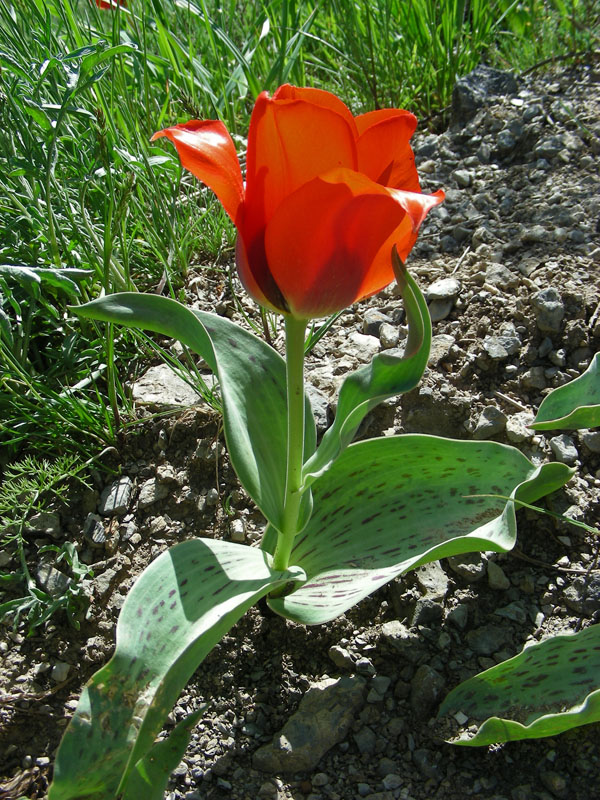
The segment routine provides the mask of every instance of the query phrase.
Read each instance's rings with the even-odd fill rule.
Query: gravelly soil
[[[248,613],[203,663],[173,712],[170,725],[205,700],[210,705],[170,786],[169,798],[302,798],[455,799],[466,797],[515,800],[600,797],[599,725],[592,725],[557,737],[487,749],[455,748],[438,740],[434,722],[440,699],[461,680],[520,651],[526,641],[600,622],[600,596],[588,595],[584,613],[577,611],[586,579],[597,566],[598,540],[580,529],[531,512],[520,512],[518,548],[507,556],[489,555],[507,579],[499,589],[484,556],[462,566],[441,562],[446,584],[441,596],[424,605],[424,581],[411,574],[393,582],[334,623],[309,629],[284,621],[261,606]],[[525,428],[547,391],[581,374],[600,347],[599,71],[581,66],[522,81],[512,94],[487,99],[468,123],[464,115],[439,137],[421,132],[414,141],[424,191],[445,187],[448,199],[428,220],[408,265],[431,301],[434,330],[433,356],[420,388],[379,408],[367,421],[361,436],[417,431],[461,438],[488,438],[513,444],[534,460],[567,459],[578,468],[568,487],[548,500],[552,509],[597,526],[600,489],[600,441],[580,433],[550,443],[556,434],[534,435]],[[75,495],[69,508],[59,508],[63,537],[81,544],[82,560],[94,564],[91,611],[78,633],[58,620],[32,639],[1,627],[0,798],[44,798],[55,749],[84,683],[111,654],[118,611],[136,574],[168,545],[192,535],[258,538],[262,521],[238,487],[222,444],[218,416],[202,403],[167,417],[148,419],[126,437],[111,463],[132,479],[136,490],[125,515],[102,518],[107,542],[92,549],[82,532],[87,513],[97,511],[100,491]],[[288,721],[311,682],[355,671],[384,691],[368,695],[347,736],[311,770],[300,774],[268,775],[253,768],[253,753]],[[344,314],[311,354],[308,371],[321,426],[332,416],[337,386],[345,373],[379,350],[400,345],[405,334],[400,299],[392,288]],[[242,320],[234,300],[210,273],[191,271],[189,302]],[[384,624],[397,620],[404,624],[408,643],[398,649]],[[139,493],[145,484],[163,488],[140,503]],[[520,609],[516,620],[501,614],[509,606]]]

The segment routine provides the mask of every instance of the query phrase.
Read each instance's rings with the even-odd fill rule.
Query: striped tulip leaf
[[[267,519],[277,528],[281,528],[286,469],[287,430],[286,368],[284,360],[266,343],[223,317],[189,308],[171,299],[162,296],[133,293],[120,293],[104,297],[71,309],[80,316],[152,331],[177,339],[203,358],[219,379],[222,397],[225,435],[230,458],[242,485]],[[316,428],[309,401],[305,398],[305,434],[304,451],[307,456],[313,453],[316,445]],[[311,506],[310,492],[304,493],[300,516],[301,525],[309,518]]]
[[[559,462],[536,466],[515,448],[493,442],[472,442],[410,434],[363,441],[350,445],[313,485],[314,509],[309,523],[296,538],[289,561],[304,570],[308,580],[286,596],[268,598],[269,606],[281,615],[306,624],[328,622],[395,577],[415,567],[440,558],[481,550],[507,551],[514,546],[516,535],[515,505],[512,501],[483,495],[500,495],[530,502],[562,486],[574,471]]]
[[[543,400],[534,421],[530,427],[536,430],[575,429],[600,426],[600,353],[596,353],[587,370],[576,379],[550,392]]]
[[[48,800],[73,800],[120,797],[132,775],[135,786],[148,774],[149,762],[142,762],[152,749],[155,739],[182,689],[207,654],[245,612],[268,592],[304,576],[299,568],[277,573],[269,567],[270,557],[259,549],[217,540],[194,539],[178,544],[157,558],[139,577],[127,597],[118,621],[116,650],[110,661],[96,673],[85,688],[59,748]]]
[[[557,635],[527,647],[519,654],[467,680],[451,691],[442,704],[439,715],[443,724],[459,730],[447,741],[461,745],[480,746],[515,740],[553,736],[584,724],[600,721],[600,625],[595,624],[574,634]]]

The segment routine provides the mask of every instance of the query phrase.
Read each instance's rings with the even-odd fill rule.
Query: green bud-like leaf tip
[[[456,744],[471,745],[486,745],[498,742],[555,735],[576,726],[600,720],[600,625],[594,625],[575,634],[558,635],[527,647],[518,655],[462,683],[449,694],[440,708],[440,715],[450,730],[460,728],[449,741]],[[468,731],[456,723],[456,716],[467,721]],[[471,730],[472,726],[478,727],[475,735]]]
[[[536,430],[575,429],[600,426],[600,353],[596,353],[587,370],[576,379],[550,392],[543,400],[534,421],[530,427]]]
[[[179,722],[169,736],[154,744],[146,756],[137,763],[126,782],[122,800],[163,800],[170,775],[180,762],[189,743],[192,731],[207,706],[203,706]]]

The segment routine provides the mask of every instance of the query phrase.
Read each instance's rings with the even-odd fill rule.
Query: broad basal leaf
[[[530,426],[536,430],[575,429],[600,426],[600,353],[596,353],[587,370],[576,379],[550,392],[543,400],[534,421]]]
[[[205,656],[243,614],[266,593],[292,580],[303,580],[302,570],[293,569],[284,573],[270,570],[268,555],[257,549],[224,541],[199,539],[183,542],[160,556],[140,576],[126,599],[118,622],[116,651],[109,663],[96,673],[83,692],[77,708],[59,748],[49,800],[113,799],[124,789],[130,774],[148,752],[182,689]]]
[[[369,411],[382,401],[394,395],[409,391],[417,385],[426,367],[431,345],[431,321],[425,300],[419,288],[402,265],[394,250],[395,269],[405,306],[409,330],[405,352],[402,357],[383,352],[375,356],[370,364],[360,368],[346,377],[340,391],[334,423],[326,432],[315,454],[307,460],[303,469],[304,485],[308,486],[329,468],[338,455],[352,440],[361,422]]]
[[[583,724],[600,721],[600,625],[594,625],[575,634],[558,635],[527,647],[518,655],[479,674],[459,685],[447,696],[440,709],[439,716],[443,718],[443,723],[459,730],[449,741],[454,744],[478,746],[514,740],[552,736]],[[457,724],[456,718],[467,721],[462,725]]]
[[[516,535],[514,502],[472,495],[492,494],[508,496],[530,502],[562,486],[574,471],[559,462],[536,467],[515,448],[492,442],[459,441],[424,435],[405,435],[358,442],[348,447],[330,469],[313,484],[314,510],[309,523],[295,541],[289,561],[305,570],[307,582],[287,596],[269,598],[269,604],[279,614],[300,622],[314,624],[329,621],[396,576],[432,560],[478,550],[507,551],[513,547]]]
[[[80,316],[151,330],[177,339],[201,356],[218,377],[223,401],[225,434],[231,461],[242,484],[269,522],[280,530],[285,486],[287,443],[287,412],[285,362],[272,348],[258,338],[222,317],[192,309],[166,297],[120,292],[71,309]],[[305,455],[313,454],[316,442],[316,429],[309,402],[305,399]],[[301,526],[310,514],[310,492],[304,495],[300,519]]]

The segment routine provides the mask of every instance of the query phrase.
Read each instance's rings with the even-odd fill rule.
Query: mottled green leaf
[[[160,556],[140,575],[127,597],[117,625],[117,644],[113,658],[88,682],[59,748],[49,800],[109,799],[119,795],[136,764],[146,756],[183,687],[207,654],[241,616],[267,592],[292,580],[303,580],[301,569],[275,573],[269,566],[269,557],[261,550],[223,541],[198,539],[182,542]]]
[[[406,310],[409,332],[405,350],[402,356],[384,352],[376,355],[371,362],[347,376],[341,386],[334,423],[326,432],[315,454],[307,460],[303,469],[304,485],[308,486],[328,469],[338,456],[352,440],[361,422],[369,411],[382,401],[392,396],[409,391],[417,385],[426,367],[431,345],[431,321],[425,300],[419,288],[399,260],[394,250],[396,272]]]
[[[314,512],[308,524],[295,541],[289,561],[305,570],[308,581],[287,596],[269,598],[270,607],[282,615],[299,622],[314,624],[329,621],[396,576],[432,560],[478,550],[506,551],[512,548],[516,539],[515,503],[492,497],[473,497],[480,494],[506,495],[530,502],[562,486],[574,472],[559,462],[537,467],[515,448],[493,442],[462,441],[412,434],[358,442],[348,447],[330,469],[313,484]]]
[[[600,426],[600,353],[596,353],[587,370],[576,379],[552,391],[543,399],[535,419],[530,427],[536,430],[575,429]]]
[[[479,674],[457,686],[446,698],[440,709],[439,716],[443,719],[442,728],[448,727],[457,731],[447,740],[454,744],[478,746],[514,740],[552,736],[584,724],[600,721],[600,625],[594,625],[575,634],[558,635],[527,647],[518,655]]]
[[[287,408],[285,362],[270,346],[223,317],[191,309],[163,296],[123,293],[107,296],[71,310],[82,316],[151,330],[177,339],[201,356],[218,377],[223,401],[225,435],[231,461],[242,484],[269,522],[279,529],[282,525],[282,512],[285,487],[287,444]],[[316,442],[316,429],[309,401],[305,400],[305,455],[313,454]],[[311,505],[310,492],[305,492],[300,518],[301,526],[309,516]]]

